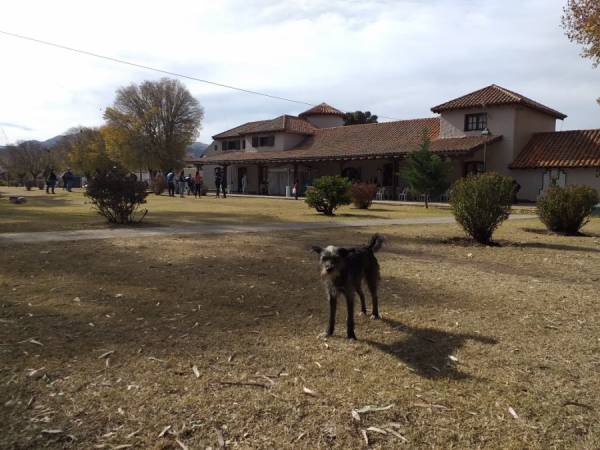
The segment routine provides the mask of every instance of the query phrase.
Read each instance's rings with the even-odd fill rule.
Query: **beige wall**
[[[515,141],[515,128],[517,113],[514,106],[498,106],[484,109],[480,108],[473,108],[461,110],[444,112],[440,118],[440,137],[446,138],[451,137],[461,137],[471,135],[480,135],[481,131],[464,132],[465,115],[475,113],[487,112],[488,128],[493,135],[502,135],[502,140],[494,144],[489,145],[486,150],[486,166],[488,171],[493,171],[509,175],[510,171],[508,167],[513,160]],[[483,161],[483,152],[481,152],[481,161]]]
[[[520,190],[517,196],[519,200],[536,201],[538,197],[542,192],[544,175],[547,169],[531,169],[529,170],[513,170],[513,175],[515,179],[521,186]],[[600,194],[600,170],[595,168],[586,168],[568,169],[562,169],[566,177],[566,185],[586,185],[596,189]]]
[[[310,116],[304,118],[314,126],[318,128],[326,128],[342,126],[344,125],[344,121],[342,117],[331,115],[316,115]]]
[[[487,112],[487,127],[493,135],[502,135],[502,140],[487,147],[486,155],[486,165],[488,171],[493,171],[513,176],[509,166],[534,133],[541,132],[554,131],[556,119],[550,116],[525,107],[510,105],[505,106],[496,106],[484,108],[471,108],[462,110],[450,111],[442,113],[440,119],[440,136],[444,138],[453,137],[460,137],[470,135],[480,135],[481,131],[465,132],[464,128],[465,114]],[[484,155],[480,155],[482,161]]]
[[[531,109],[530,108],[518,107],[516,110],[516,124],[514,140],[515,144],[513,159],[520,153],[534,133],[543,132],[552,132],[556,130],[556,119],[553,117]]]

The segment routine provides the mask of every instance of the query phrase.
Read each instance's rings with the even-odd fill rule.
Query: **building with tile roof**
[[[297,179],[304,190],[318,176],[341,174],[353,179],[377,183],[386,198],[394,199],[407,190],[400,174],[407,154],[417,149],[425,136],[431,141],[430,150],[452,162],[454,179],[473,172],[494,171],[513,176],[520,186],[519,199],[534,201],[552,181],[570,184],[582,182],[600,189],[600,130],[556,132],[556,120],[563,120],[566,115],[529,98],[497,85],[491,85],[431,108],[436,117],[369,124],[344,126],[344,113],[324,102],[297,115],[283,115],[273,119],[250,122],[214,135],[210,149],[202,158],[188,161],[193,165],[204,168],[205,179],[211,188],[215,170],[225,170],[230,191],[239,193],[244,185],[246,193],[285,195]]]

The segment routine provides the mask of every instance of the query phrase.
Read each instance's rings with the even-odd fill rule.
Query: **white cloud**
[[[22,0],[3,7],[0,29],[11,31],[210,80],[315,103],[323,100],[345,110],[366,109],[383,116],[402,118],[430,116],[429,107],[491,83],[500,84],[569,114],[564,129],[599,127],[600,111],[594,99],[599,96],[599,70],[579,57],[580,48],[568,42],[559,26],[563,0],[482,0],[478,2],[463,0],[398,1],[308,0],[289,2],[266,0],[194,1],[113,1],[95,2]],[[0,121],[19,126],[0,125],[10,140],[35,138],[46,139],[76,125],[100,125],[104,108],[112,102],[117,87],[161,75],[0,35],[0,52],[3,56],[0,89]],[[200,140],[209,141],[211,135],[240,123],[304,110],[303,106],[264,98],[183,80],[205,107],[206,116]]]

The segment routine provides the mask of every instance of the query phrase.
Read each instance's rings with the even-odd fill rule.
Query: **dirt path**
[[[0,233],[0,244],[15,243],[36,243],[58,241],[74,241],[96,239],[127,238],[159,236],[200,233],[205,234],[244,233],[332,228],[381,226],[398,225],[421,225],[454,223],[454,218],[446,216],[440,217],[393,219],[363,220],[348,222],[334,222],[330,223],[314,222],[264,223],[263,224],[243,225],[219,224],[203,224],[187,227],[156,227],[146,228],[142,227],[122,228],[98,229],[67,231],[44,232]],[[533,215],[519,214],[513,215],[509,219],[531,219],[537,217]]]

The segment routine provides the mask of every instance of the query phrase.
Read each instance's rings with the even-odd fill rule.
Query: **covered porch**
[[[219,160],[213,157],[206,161],[199,160],[192,162],[196,167],[202,170],[205,184],[209,190],[215,190],[215,174],[218,170],[226,174],[228,193],[256,195],[281,196],[291,196],[294,181],[298,180],[300,197],[304,194],[318,177],[336,175],[344,176],[354,182],[368,182],[378,185],[377,200],[397,200],[404,201],[421,199],[411,196],[409,187],[401,175],[406,165],[405,155],[310,159],[270,160],[263,154],[261,160]],[[480,149],[464,154],[441,155],[452,163],[451,182],[471,172],[480,171],[483,165],[483,155]],[[446,201],[445,197],[436,200]]]

